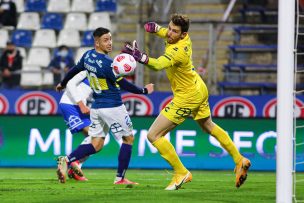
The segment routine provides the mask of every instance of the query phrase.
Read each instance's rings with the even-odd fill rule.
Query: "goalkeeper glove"
[[[151,33],[155,33],[159,31],[160,27],[157,23],[153,22],[149,22],[144,25],[145,31]]]
[[[133,54],[133,48],[132,43],[128,41],[129,42],[125,42],[125,43],[122,49],[121,48],[121,53],[125,53],[131,55]]]
[[[146,64],[148,63],[149,59],[148,55],[145,53],[141,52],[138,48],[138,46],[136,40],[133,41],[133,46],[130,46],[130,44],[126,43],[123,50],[122,51],[122,52],[127,53],[133,56],[135,60],[139,62],[139,63]]]

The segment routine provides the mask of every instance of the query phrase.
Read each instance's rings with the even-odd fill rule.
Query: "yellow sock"
[[[179,158],[173,146],[165,137],[162,137],[152,143],[154,147],[156,147],[158,150],[160,154],[172,167],[175,172],[180,174],[184,174],[188,171],[187,170],[182,163]]]
[[[242,158],[242,155],[241,155],[233,142],[227,133],[222,128],[215,124],[215,127],[212,129],[211,134],[213,136],[219,141],[221,145],[232,157],[236,165]]]

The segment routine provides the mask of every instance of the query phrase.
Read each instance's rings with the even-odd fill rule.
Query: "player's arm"
[[[59,91],[63,90],[66,86],[69,81],[70,80],[77,74],[81,71],[84,70],[85,70],[84,65],[84,58],[85,54],[84,54],[78,63],[71,69],[69,71],[65,76],[63,80],[56,86],[56,90]]]
[[[172,66],[177,63],[178,63],[180,57],[178,55],[178,50],[180,50],[176,47],[174,47],[166,49],[165,54],[156,59],[157,58],[150,58],[146,53],[139,51],[137,43],[134,39],[132,47],[131,45],[126,44],[124,48],[124,52],[129,54],[133,56],[135,60],[139,62],[140,63],[144,64],[148,67],[155,70],[161,70],[168,67]]]
[[[86,71],[81,71],[70,80],[69,81],[66,86],[66,90],[72,97],[79,107],[82,113],[85,114],[89,114],[90,110],[85,104],[82,100],[81,95],[79,95],[79,90],[78,92],[77,87],[86,77]]]
[[[153,84],[149,84],[147,85],[143,88],[138,87],[132,83],[128,82],[126,79],[121,77],[122,78],[118,78],[116,82],[121,88],[129,92],[136,94],[151,94],[154,90],[154,86]]]

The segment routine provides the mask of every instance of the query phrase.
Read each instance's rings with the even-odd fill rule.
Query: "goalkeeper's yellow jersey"
[[[149,58],[148,67],[156,70],[160,70],[165,69],[168,78],[170,82],[174,97],[175,101],[178,101],[178,103],[183,103],[188,101],[200,99],[202,95],[197,95],[197,93],[202,91],[202,88],[206,88],[205,84],[201,78],[194,69],[192,62],[192,43],[188,33],[185,38],[181,40],[174,44],[170,44],[166,42],[165,53],[157,59],[153,58]],[[168,31],[168,29],[163,27],[156,33],[160,38],[165,38]],[[205,93],[208,95],[207,88]]]

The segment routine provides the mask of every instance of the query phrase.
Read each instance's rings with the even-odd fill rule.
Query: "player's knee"
[[[123,143],[131,145],[133,145],[134,141],[134,136],[132,135],[128,135],[130,136],[126,136],[122,137],[123,141]]]
[[[157,139],[156,135],[150,132],[148,132],[147,137],[150,142],[151,143],[152,143],[157,140]]]
[[[104,143],[104,139],[102,138],[96,138],[94,139],[93,137],[91,145],[92,143],[93,146],[96,152],[102,151],[101,150],[103,147]]]

